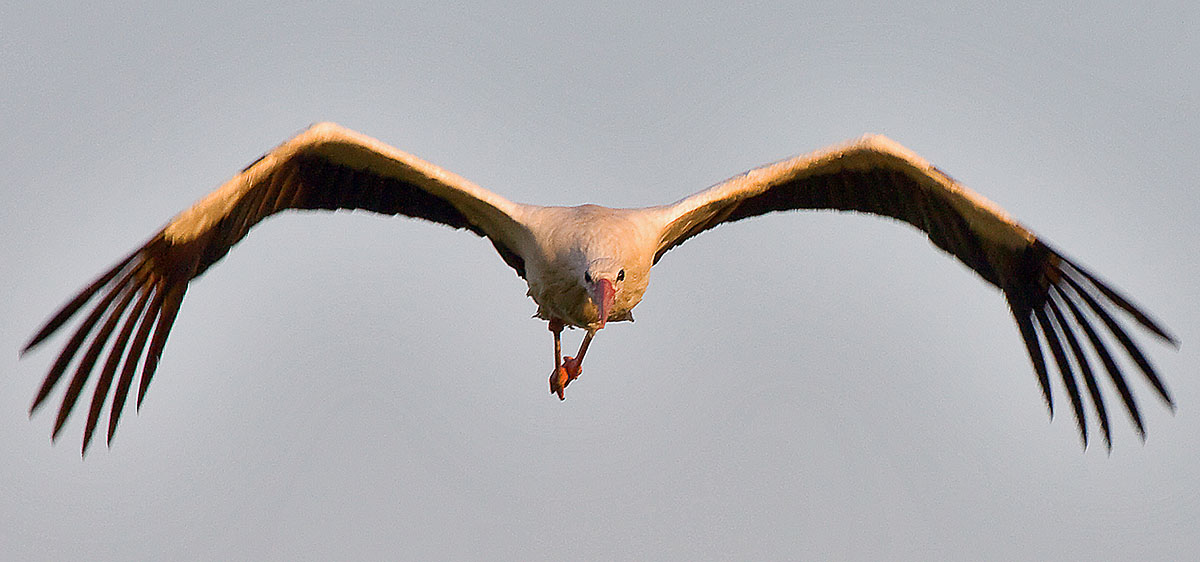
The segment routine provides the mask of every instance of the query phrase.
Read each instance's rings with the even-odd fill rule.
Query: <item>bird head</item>
[[[583,285],[592,303],[597,309],[599,328],[603,328],[613,308],[617,295],[624,283],[625,277],[625,269],[615,260],[601,258],[590,262],[583,274]]]

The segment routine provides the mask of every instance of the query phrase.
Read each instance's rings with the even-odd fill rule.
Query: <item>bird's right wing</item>
[[[327,122],[315,125],[260,158],[215,191],[170,221],[160,232],[65,304],[37,333],[22,351],[28,351],[54,333],[96,296],[101,297],[70,338],[49,371],[31,407],[31,412],[41,406],[81,349],[87,348],[74,371],[60,406],[53,433],[56,438],[107,345],[108,351],[94,391],[82,445],[86,451],[109,391],[117,378],[108,423],[108,440],[113,435],[140,359],[142,366],[137,402],[140,407],[189,282],[219,260],[261,220],[285,209],[363,210],[419,218],[471,231],[490,240],[505,261],[524,278],[524,262],[520,251],[528,242],[529,233],[519,220],[525,206],[509,201],[458,176],[370,138]]]

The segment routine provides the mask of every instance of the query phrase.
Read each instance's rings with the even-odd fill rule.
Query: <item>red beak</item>
[[[615,288],[610,280],[606,279],[599,279],[593,286],[593,293],[592,297],[593,301],[599,310],[599,328],[603,328],[606,322],[615,300]]]

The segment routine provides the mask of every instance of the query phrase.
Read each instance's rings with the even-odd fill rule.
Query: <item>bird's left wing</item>
[[[674,203],[653,209],[662,230],[654,262],[670,249],[716,225],[776,211],[804,209],[828,209],[863,212],[899,219],[923,231],[936,246],[954,255],[986,280],[1004,291],[1036,372],[1048,407],[1053,411],[1048,372],[1039,333],[1054,358],[1071,401],[1083,443],[1087,444],[1087,428],[1080,391],[1071,363],[1077,368],[1097,410],[1106,443],[1111,448],[1109,423],[1101,392],[1086,355],[1084,341],[1089,342],[1094,356],[1105,366],[1143,439],[1144,428],[1137,405],[1117,363],[1093,324],[1097,318],[1139,367],[1165,402],[1173,407],[1172,399],[1149,361],[1113,316],[1121,309],[1149,331],[1175,345],[1174,338],[1136,306],[1082,267],[1062,256],[988,200],[970,190],[901,145],[882,136],[868,135],[857,141],[758,168]]]
[[[64,394],[53,433],[57,436],[107,345],[109,349],[94,391],[84,435],[83,450],[87,448],[107,396],[116,378],[107,434],[110,442],[138,365],[142,363],[137,404],[142,402],[189,282],[219,260],[261,220],[284,209],[355,209],[419,218],[469,230],[490,240],[504,259],[522,277],[525,273],[521,251],[530,235],[519,220],[525,206],[511,202],[456,175],[365,136],[330,123],[317,124],[260,158],[212,193],[170,221],[162,230],[69,301],[43,326],[25,347],[25,352],[45,340],[95,297],[100,299],[76,329],[48,373],[31,408],[31,413],[43,403],[79,352],[86,347]]]

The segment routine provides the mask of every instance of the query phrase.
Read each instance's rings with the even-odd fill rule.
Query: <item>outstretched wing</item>
[[[848,144],[755,169],[670,205],[656,208],[662,229],[655,262],[669,249],[716,225],[776,211],[803,209],[829,209],[870,213],[902,220],[925,232],[934,245],[950,253],[1004,292],[1028,351],[1051,415],[1053,408],[1048,371],[1039,333],[1057,364],[1072,405],[1085,447],[1088,437],[1080,385],[1074,374],[1077,369],[1098,413],[1106,444],[1111,448],[1109,421],[1103,398],[1085,348],[1086,342],[1109,374],[1143,439],[1144,429],[1138,407],[1112,352],[1094,325],[1097,319],[1133,360],[1167,404],[1174,406],[1170,395],[1146,357],[1113,315],[1120,309],[1157,336],[1177,346],[1177,341],[1140,309],[1089,272],[1052,249],[990,201],[974,193],[910,151],[884,136],[867,136]]]
[[[30,410],[39,408],[87,343],[62,400],[53,432],[56,438],[106,347],[108,351],[93,394],[82,446],[86,452],[108,393],[115,382],[107,436],[111,441],[139,361],[143,362],[137,401],[140,406],[190,281],[220,259],[260,220],[285,209],[356,209],[420,218],[467,230],[490,239],[505,261],[524,278],[524,262],[520,253],[529,235],[518,219],[524,208],[442,169],[372,139],[332,124],[317,124],[260,158],[224,185],[176,217],[148,241],[65,304],[26,345],[25,352],[53,334],[95,297],[100,297],[64,347],[46,377]]]

